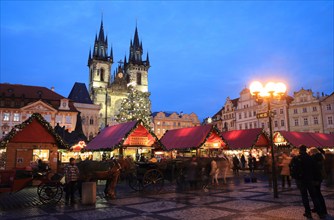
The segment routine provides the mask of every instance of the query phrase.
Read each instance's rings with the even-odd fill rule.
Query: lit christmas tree
[[[142,92],[137,90],[132,86],[128,86],[129,94],[127,98],[123,99],[118,115],[116,115],[116,121],[121,123],[124,122],[132,121],[141,119],[147,126],[150,126],[151,120],[151,103],[149,98],[150,94],[149,92]]]

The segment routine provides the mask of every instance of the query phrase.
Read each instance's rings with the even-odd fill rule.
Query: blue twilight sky
[[[254,80],[279,80],[287,83],[290,96],[300,88],[311,89],[315,92],[330,94],[333,90],[333,13],[334,9],[333,1],[5,1],[1,0],[1,63],[0,82],[50,87],[54,86],[57,93],[67,97],[75,82],[84,82],[88,87],[88,71],[87,62],[89,50],[93,47],[94,39],[99,30],[102,14],[105,32],[108,37],[109,49],[112,44],[115,62],[112,71],[117,67],[117,61],[129,55],[129,46],[137,23],[139,37],[143,44],[144,58],[149,51],[151,66],[149,73],[149,89],[151,93],[152,111],[174,111],[188,113],[195,112],[201,119],[213,115],[224,105],[226,97],[237,98],[242,89],[246,87]]]

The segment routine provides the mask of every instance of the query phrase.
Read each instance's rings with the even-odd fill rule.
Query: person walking
[[[285,181],[286,181],[289,188],[291,187],[290,172],[289,164],[290,164],[292,158],[290,157],[285,153],[283,153],[282,156],[282,160],[280,164],[281,168],[281,172],[282,188],[285,188]]]
[[[79,178],[79,170],[75,163],[75,159],[74,158],[70,158],[69,162],[70,162],[65,168],[65,184],[66,182],[65,189],[66,194],[65,197],[65,203],[68,204],[70,200],[71,204],[74,204],[75,202],[74,193],[75,193],[77,182]]]
[[[240,158],[243,171],[245,169],[246,161],[244,154],[242,154]]]
[[[253,173],[254,171],[254,164],[255,166],[254,161],[252,154],[249,154],[248,161],[248,165],[250,173]]]
[[[240,163],[240,162],[237,156],[235,155],[234,154],[232,159],[233,165],[233,171],[234,175],[238,175],[237,176],[239,175]]]
[[[306,149],[307,149],[305,145],[301,145],[299,148],[299,155],[292,158],[290,165],[290,171],[291,175],[295,180],[298,188],[300,192],[302,198],[302,202],[305,210],[304,216],[308,218],[312,218],[310,205],[309,203],[308,192],[312,200],[315,208],[320,218],[324,218],[324,214],[321,211],[322,209],[318,198],[316,197],[315,188],[313,184],[315,169],[315,163],[313,159],[307,154]]]
[[[217,161],[213,158],[211,162],[210,177],[211,175],[211,184],[214,185],[219,185],[218,178],[219,171],[217,163]]]
[[[322,210],[319,211],[324,215],[328,215],[327,211],[326,204],[323,196],[321,192],[321,185],[322,181],[326,178],[325,163],[325,157],[317,148],[313,147],[311,147],[309,153],[311,157],[314,161],[316,165],[315,173],[314,178],[315,195],[319,200]],[[316,208],[315,208],[310,211],[314,212],[317,212]]]

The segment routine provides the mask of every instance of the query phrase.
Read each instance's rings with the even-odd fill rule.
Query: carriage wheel
[[[61,185],[58,183],[53,183],[49,182],[51,183],[43,183],[39,185],[37,191],[40,201],[45,204],[54,203],[58,203],[62,197],[63,191]]]
[[[128,183],[130,187],[131,188],[136,191],[142,191],[143,189],[143,187],[142,180],[139,180],[137,176],[134,174],[129,174],[128,177]]]
[[[144,190],[148,192],[158,192],[163,188],[164,182],[164,177],[162,172],[157,169],[152,169],[145,172],[143,179]]]

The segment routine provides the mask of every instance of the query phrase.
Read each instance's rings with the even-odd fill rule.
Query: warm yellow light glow
[[[287,89],[285,84],[281,82],[277,83],[276,82],[276,86],[275,93],[280,94],[284,94],[286,92],[286,88]]]
[[[263,85],[258,81],[255,81],[251,83],[250,87],[250,91],[252,95],[256,95],[254,94],[259,93],[263,90]]]
[[[276,89],[276,84],[273,82],[268,82],[265,86],[266,91],[269,93],[274,93]]]

